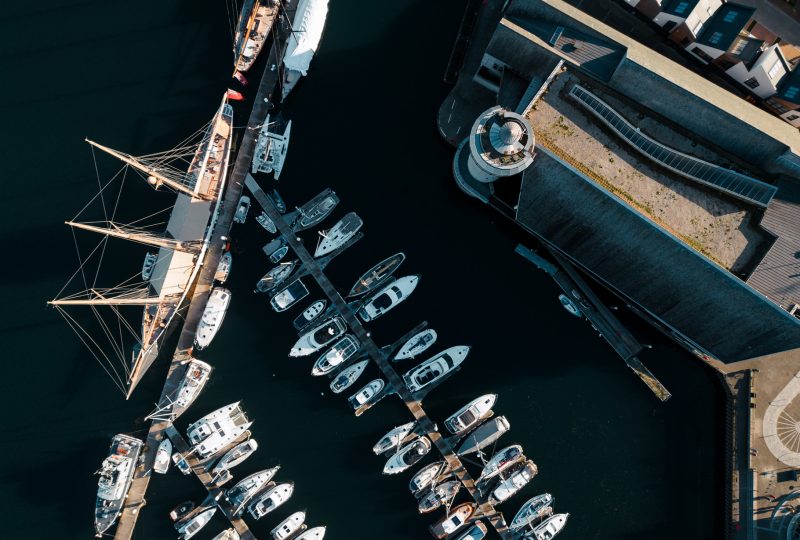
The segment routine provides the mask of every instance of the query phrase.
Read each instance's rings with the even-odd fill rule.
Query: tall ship
[[[283,59],[282,94],[282,100],[286,98],[302,76],[305,76],[322,37],[327,16],[328,8],[328,0],[299,0],[296,11],[292,31],[289,36]]]
[[[119,159],[127,166],[142,174],[155,189],[165,188],[175,192],[177,196],[164,230],[140,226],[141,219],[128,226],[111,220],[88,222],[66,222],[73,227],[158,248],[155,259],[148,253],[152,268],[148,279],[140,284],[127,282],[112,288],[88,287],[81,292],[57,298],[49,303],[57,308],[96,357],[99,352],[90,347],[100,348],[89,334],[62,308],[74,305],[90,306],[95,311],[97,306],[110,306],[137,341],[123,374],[117,373],[116,379],[127,399],[159,354],[159,347],[172,327],[177,315],[186,304],[187,297],[199,273],[219,214],[229,166],[233,116],[233,108],[224,100],[212,120],[201,133],[198,142],[163,152],[137,157],[117,151],[88,140],[90,145]],[[140,332],[124,319],[118,309],[127,306],[143,306]],[[187,160],[192,157],[185,172],[175,165],[182,159]],[[115,343],[114,353],[120,356],[121,346]]]
[[[109,453],[98,472],[99,476],[95,516],[95,528],[97,537],[101,537],[115,522],[123,508],[143,445],[141,440],[123,434],[119,434],[113,437]]]
[[[246,0],[243,5],[237,26],[234,42],[235,67],[237,71],[246,72],[253,64],[268,38],[279,9],[279,0]]]

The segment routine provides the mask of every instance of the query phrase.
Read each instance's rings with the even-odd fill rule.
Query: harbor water
[[[399,273],[421,273],[422,281],[409,301],[368,327],[378,345],[388,344],[424,319],[438,332],[440,348],[461,344],[473,346],[462,370],[425,398],[425,408],[438,423],[475,396],[491,392],[500,394],[494,412],[508,417],[512,427],[499,444],[521,443],[541,473],[520,495],[498,507],[510,518],[526,498],[548,490],[556,499],[556,510],[572,514],[562,539],[710,539],[722,536],[723,395],[715,373],[628,313],[619,312],[641,341],[654,345],[641,359],[674,395],[661,404],[589,326],[562,309],[553,280],[513,252],[516,242],[531,242],[510,223],[459,192],[451,176],[452,151],[436,134],[436,111],[448,89],[441,81],[462,13],[463,2],[332,0],[325,35],[308,77],[293,92],[283,113],[293,121],[290,149],[278,189],[291,207],[330,186],[342,201],[327,226],[350,210],[364,218],[364,239],[333,261],[327,272],[342,291],[372,264],[402,249],[408,257]],[[0,538],[70,539],[91,538],[97,470],[115,432],[144,436],[167,366],[162,357],[127,402],[55,310],[45,306],[78,266],[72,233],[65,225],[99,189],[94,162],[84,136],[137,155],[168,149],[208,122],[231,79],[231,7],[224,2],[100,2],[47,0],[6,6],[0,24],[2,47],[3,173],[4,209],[0,221],[7,256],[2,271],[3,410]],[[274,514],[250,524],[259,539],[292,511],[307,508],[309,525],[325,524],[331,540],[422,540],[440,512],[420,517],[406,486],[411,474],[382,477],[383,462],[370,448],[390,428],[411,418],[398,398],[389,397],[357,419],[343,397],[331,394],[327,379],[309,376],[314,357],[288,358],[295,336],[290,323],[298,311],[273,314],[264,295],[253,295],[254,283],[270,266],[261,250],[269,236],[251,219],[233,230],[232,302],[221,331],[201,357],[216,368],[205,391],[178,424],[179,429],[221,405],[241,399],[260,449],[233,473],[236,478],[281,463],[279,479],[295,481],[295,496]],[[175,539],[167,512],[180,502],[206,496],[197,479],[174,472],[152,479],[134,539]],[[171,195],[151,191],[130,172],[117,214],[131,221],[170,204]],[[108,287],[139,271],[146,248],[110,243],[97,283]],[[97,157],[97,168],[105,180],[119,169],[112,160]],[[196,538],[211,538],[226,525],[219,515]],[[313,230],[301,234],[309,248],[318,241]],[[371,365],[360,384],[379,375]],[[131,325],[138,326],[137,309],[130,310]],[[82,248],[88,245],[86,233],[76,236]],[[71,309],[79,321],[87,313]],[[309,301],[322,296],[314,287]]]

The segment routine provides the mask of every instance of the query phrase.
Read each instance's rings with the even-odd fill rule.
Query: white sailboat
[[[282,134],[276,132],[270,131],[270,117],[268,114],[265,121],[262,126],[257,140],[251,167],[252,173],[260,172],[267,173],[273,172],[275,180],[278,180],[281,173],[288,149],[291,127],[291,121],[287,122]]]
[[[285,99],[303,75],[306,75],[312,59],[318,47],[323,33],[328,11],[328,0],[299,0],[292,29],[283,58],[282,99]]]

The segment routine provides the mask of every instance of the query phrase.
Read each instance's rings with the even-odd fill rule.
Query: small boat
[[[302,76],[306,75],[312,60],[321,40],[328,12],[328,0],[300,0],[296,5],[296,10],[292,25],[292,30],[287,41],[282,60],[283,71],[281,81],[281,89],[282,101],[286,98]]]
[[[387,285],[372,297],[358,312],[362,320],[366,322],[374,320],[386,313],[407,299],[415,289],[421,279],[421,275],[410,275],[398,279]]]
[[[297,259],[292,261],[281,263],[269,270],[259,281],[256,286],[256,291],[264,293],[269,291],[275,288],[287,279],[292,274],[298,263]]]
[[[248,507],[248,511],[253,518],[257,520],[274,510],[286,502],[292,495],[294,488],[294,484],[291,482],[276,485],[260,494],[249,503]]]
[[[97,534],[101,535],[113,525],[123,508],[138,462],[143,445],[142,441],[124,434],[118,434],[113,437],[108,456],[103,460],[101,468],[96,472],[99,476],[95,512],[95,529]]]
[[[184,458],[184,456],[179,452],[175,452],[172,456],[172,460],[175,465],[180,471],[183,475],[187,475],[191,474],[192,470],[191,468]]]
[[[255,149],[251,169],[252,173],[261,172],[274,174],[274,179],[278,180],[287,154],[291,127],[291,121],[286,122],[285,127],[280,119],[270,124],[270,116],[268,115],[260,130]],[[282,213],[286,212],[285,204],[283,210],[278,209]],[[283,133],[278,132],[283,127]]]
[[[445,377],[451,372],[457,368],[466,357],[470,350],[470,346],[453,346],[441,352],[404,374],[403,378],[408,388],[412,393],[420,390]]]
[[[193,501],[189,500],[190,501],[185,501],[174,508],[170,511],[169,516],[173,523],[181,520],[191,512],[195,509],[196,505]]]
[[[321,540],[325,537],[326,527],[322,526],[318,526],[310,529],[302,534],[293,540]]]
[[[520,445],[512,445],[497,451],[491,459],[486,464],[475,483],[485,482],[503,472],[515,464],[525,460],[526,458]]]
[[[293,322],[294,329],[300,330],[304,328],[324,312],[327,305],[327,300],[319,300],[313,303],[302,312]]]
[[[339,317],[334,317],[319,324],[301,336],[292,348],[289,355],[293,357],[304,356],[311,354],[319,350],[347,331],[347,327],[343,320]]]
[[[360,296],[370,291],[380,283],[400,266],[405,259],[405,254],[400,252],[385,259],[366,271],[356,282],[350,290],[348,297]]]
[[[475,399],[460,409],[448,418],[444,423],[445,427],[454,435],[460,435],[470,430],[483,420],[491,416],[493,407],[497,398],[497,394],[486,394]]]
[[[565,527],[569,514],[555,514],[544,521],[533,529],[526,537],[533,540],[550,540],[553,538]]]
[[[501,481],[498,485],[492,492],[489,500],[494,504],[498,504],[507,500],[517,493],[531,481],[538,474],[538,468],[532,460],[528,460],[521,466],[512,472],[508,477]]]
[[[246,432],[252,423],[241,408],[238,402],[217,409],[190,425],[187,430],[188,441],[193,445],[193,452],[198,458],[203,459],[212,456],[220,451]]]
[[[500,416],[483,423],[464,440],[458,450],[457,454],[462,455],[478,451],[497,441],[502,435],[510,429],[510,424],[504,416]]]
[[[350,387],[360,376],[368,364],[370,360],[363,360],[352,365],[341,371],[331,383],[330,388],[333,393],[338,394]]]
[[[376,397],[383,389],[385,384],[382,379],[376,379],[371,381],[360,390],[349,398],[348,400],[355,410],[368,403]]]
[[[279,9],[276,2],[265,0],[247,0],[243,3],[236,30],[234,41],[235,68],[237,73],[247,71],[253,64],[270,34],[271,30]]]
[[[461,486],[460,480],[452,480],[432,487],[423,495],[418,499],[418,509],[419,513],[429,513],[439,508],[443,504],[448,503],[454,499]]]
[[[439,462],[432,463],[419,470],[412,478],[409,483],[409,488],[412,494],[416,494],[424,490],[443,474],[447,467],[446,461],[437,461]]]
[[[278,250],[286,245],[286,241],[284,237],[280,236],[271,240],[266,244],[261,249],[268,258],[272,256]]]
[[[313,256],[316,258],[330,254],[350,240],[360,230],[363,225],[362,220],[354,211],[347,214],[330,229],[324,232],[320,232],[322,239],[317,246]]]
[[[234,101],[243,101],[245,98],[243,94],[237,91],[228,88],[225,95],[227,100]]]
[[[361,344],[354,336],[347,334],[333,345],[330,349],[317,360],[313,366],[311,374],[314,376],[320,376],[329,373],[355,355],[361,349]]]
[[[571,314],[577,317],[581,317],[581,312],[578,306],[569,298],[565,294],[560,294],[558,298],[562,306]]]
[[[270,195],[268,195],[271,199],[280,214],[285,214],[287,209],[286,203],[285,202],[277,190],[278,189],[273,189]],[[275,178],[277,181],[277,174]]]
[[[247,503],[251,500],[253,496],[264,488],[272,479],[279,470],[280,465],[254,473],[248,476],[236,484],[225,492],[225,496],[234,508],[234,514],[239,515]]]
[[[210,365],[198,359],[192,359],[188,364],[184,376],[178,386],[176,393],[176,397],[173,403],[173,407],[174,411],[184,410],[190,406],[200,393],[209,378],[212,369]]]
[[[455,539],[456,540],[482,540],[487,533],[487,527],[483,522],[479,521],[472,525],[469,529]]]
[[[438,539],[443,539],[454,533],[464,527],[476,510],[476,505],[473,503],[462,503],[454,508],[436,523],[430,526],[430,530],[433,536]]]
[[[141,273],[142,278],[144,281],[148,281],[152,275],[158,258],[158,254],[154,253],[148,252],[145,256]]]
[[[299,511],[290,515],[269,532],[274,540],[285,540],[305,528],[304,522],[306,517],[305,511]]]
[[[182,540],[187,540],[191,538],[196,534],[209,522],[216,512],[216,506],[213,506],[205,510],[204,510],[185,522],[179,522],[174,525],[179,534],[179,538]]]
[[[262,211],[255,219],[265,230],[271,234],[275,234],[277,231],[276,225],[274,223],[268,216],[266,212]]]
[[[202,349],[208,346],[215,337],[221,326],[230,302],[231,294],[229,290],[219,287],[215,287],[210,294],[204,311],[196,332],[195,343],[198,349]]]
[[[399,446],[412,432],[416,422],[412,421],[405,424],[395,427],[385,434],[373,447],[373,451],[375,455],[380,455],[390,450]]]
[[[172,450],[172,444],[169,438],[165,437],[159,444],[154,462],[153,469],[157,474],[166,474],[169,468]]]
[[[233,219],[234,223],[238,223],[241,224],[245,223],[251,204],[250,198],[246,195],[242,195],[240,199],[235,213]]]
[[[283,245],[277,249],[269,255],[269,260],[273,263],[277,264],[279,262],[284,258],[289,251],[289,245]]]
[[[397,474],[408,469],[420,461],[431,450],[431,441],[425,436],[421,436],[410,443],[402,447],[393,455],[388,460],[383,469],[383,474],[389,475],[393,474]]]
[[[437,334],[435,330],[431,329],[426,329],[412,336],[400,349],[393,359],[394,361],[406,359],[412,359],[432,346],[437,341]]]
[[[216,271],[214,279],[221,284],[222,284],[228,279],[232,265],[232,255],[230,251],[226,251],[221,257]]]
[[[239,535],[234,528],[230,528],[215,536],[212,540],[241,540]]]
[[[293,232],[299,232],[313,227],[325,219],[333,210],[338,204],[340,200],[336,194],[328,188],[305,204],[297,209],[299,216],[292,225]]]
[[[546,513],[546,509],[550,508],[554,501],[554,497],[548,493],[544,493],[530,499],[522,506],[513,519],[509,527],[512,531],[519,531],[526,528],[532,523],[539,519]]]
[[[249,439],[239,444],[229,451],[221,458],[210,472],[212,476],[220,473],[225,470],[228,470],[240,464],[252,455],[258,449],[258,442],[254,439]]]
[[[271,299],[270,304],[273,310],[277,312],[282,312],[290,308],[310,294],[308,290],[301,279],[297,279],[279,292]]]

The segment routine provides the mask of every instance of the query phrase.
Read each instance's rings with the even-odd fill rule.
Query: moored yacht
[[[241,540],[239,535],[234,528],[229,528],[215,536],[212,540]]]
[[[276,294],[270,301],[271,308],[277,312],[283,312],[292,307],[310,294],[302,279],[297,279]]]
[[[494,504],[498,504],[507,500],[518,492],[530,482],[538,474],[538,468],[532,460],[527,460],[522,466],[510,473],[508,477],[502,480],[492,492],[489,500]]]
[[[325,537],[326,527],[322,526],[318,526],[310,529],[299,536],[294,540],[321,540]]]
[[[271,131],[270,121],[270,117],[268,114],[265,121],[262,126],[257,140],[252,163],[252,172],[273,173],[275,181],[279,179],[288,149],[291,126],[291,121],[287,121],[282,134],[278,133],[276,128],[280,128],[282,122],[275,122],[272,128],[276,131]]]
[[[456,480],[452,480],[433,486],[420,496],[418,503],[418,509],[419,513],[428,513],[433,511],[440,507],[444,504],[448,504],[453,500],[460,489],[461,485],[460,481]]]
[[[198,458],[204,459],[220,451],[246,432],[252,423],[241,408],[238,401],[213,411],[188,427],[187,434],[189,441],[193,446],[193,451]]]
[[[137,464],[143,444],[141,440],[122,434],[113,436],[109,454],[104,460],[101,467],[97,472],[99,476],[95,514],[95,530],[99,537],[112,526],[122,510]]]
[[[425,436],[421,436],[401,448],[393,455],[392,455],[384,466],[383,473],[388,475],[397,474],[406,470],[420,461],[431,450],[431,441]]]
[[[347,214],[330,229],[324,232],[320,232],[322,239],[317,246],[314,253],[315,258],[330,254],[350,240],[360,230],[363,225],[363,221],[354,211]]]
[[[442,379],[459,366],[466,357],[470,349],[470,346],[454,346],[441,352],[404,374],[403,378],[408,388],[412,392],[416,392]]]
[[[513,519],[509,527],[512,530],[519,531],[527,527],[532,523],[542,517],[554,502],[554,497],[548,493],[544,493],[530,499],[522,506]]]
[[[421,277],[420,275],[410,275],[398,279],[388,284],[372,297],[366,303],[358,312],[358,315],[366,322],[374,320],[386,313],[407,299],[415,289],[419,282]]]
[[[165,475],[169,468],[172,450],[172,444],[169,438],[165,437],[159,444],[153,466],[154,472]]]
[[[236,30],[234,41],[235,69],[240,72],[245,72],[252,66],[268,37],[279,9],[279,2],[270,0],[246,0],[243,4]]]
[[[381,379],[376,379],[371,381],[355,394],[348,398],[349,402],[355,410],[374,400],[378,396],[385,386],[385,382]]]
[[[351,386],[361,375],[368,364],[370,360],[363,360],[352,365],[344,369],[334,378],[330,384],[330,388],[332,392],[337,394],[342,392]]]
[[[298,263],[297,259],[292,261],[281,263],[269,270],[259,281],[256,286],[256,291],[258,292],[265,293],[275,288],[287,279],[292,274]]]
[[[329,373],[352,357],[359,351],[361,346],[359,340],[350,334],[347,334],[338,341],[324,354],[315,362],[311,374],[314,376],[320,376]]]
[[[191,359],[187,365],[185,374],[178,386],[176,393],[176,397],[173,403],[173,412],[176,417],[186,410],[193,402],[198,397],[210,376],[212,369],[210,365],[198,359]]]
[[[340,201],[339,197],[329,188],[328,188],[297,209],[298,217],[292,225],[293,232],[299,232],[313,227],[322,221],[330,214]]]
[[[306,516],[306,511],[299,511],[290,515],[269,532],[274,540],[285,540],[306,528],[304,523]]]
[[[486,464],[475,483],[485,482],[503,472],[515,464],[525,460],[526,458],[520,445],[513,445],[504,448],[496,452],[490,460]]]
[[[242,463],[254,453],[258,447],[258,442],[254,439],[249,439],[241,443],[236,446],[229,451],[221,458],[210,472],[213,476],[230,469]]]
[[[179,534],[179,538],[182,540],[188,540],[198,533],[211,519],[215,514],[217,509],[216,506],[212,506],[195,515],[190,519],[176,523],[175,527]]]
[[[437,461],[439,462],[432,463],[419,470],[412,478],[409,483],[409,488],[412,494],[417,494],[429,486],[441,476],[447,468],[447,465],[445,461]]]
[[[394,361],[406,359],[412,359],[425,351],[433,345],[437,339],[437,334],[435,330],[431,329],[426,329],[412,336],[399,350],[395,355],[393,359]]]
[[[221,284],[225,283],[229,276],[232,265],[232,255],[230,251],[225,251],[227,252],[223,253],[218,264],[214,279]]]
[[[486,394],[475,399],[460,409],[448,418],[444,423],[445,427],[454,435],[460,435],[475,427],[478,423],[492,415],[492,408],[497,398],[497,394]]]
[[[483,423],[464,440],[457,451],[458,455],[462,455],[478,451],[492,444],[496,441],[506,432],[510,429],[510,424],[504,416],[499,416]]]
[[[430,530],[433,536],[440,540],[446,538],[450,535],[463,528],[474,513],[476,509],[475,503],[462,503],[451,510],[442,518],[437,522],[430,526]]]
[[[271,480],[279,470],[281,466],[276,466],[252,474],[240,481],[225,492],[225,496],[234,508],[234,514],[237,515],[241,513],[247,503],[251,500],[253,496],[264,488]]]
[[[347,327],[341,317],[334,317],[319,324],[301,336],[291,349],[289,355],[294,357],[305,356],[313,353],[319,350],[347,331]]]
[[[286,502],[292,495],[294,488],[294,484],[291,482],[287,483],[282,483],[275,486],[264,491],[253,499],[248,506],[248,511],[253,518],[257,520],[274,510]]]
[[[265,230],[271,234],[275,234],[277,232],[277,228],[273,221],[269,217],[266,212],[262,211],[255,219]]]
[[[408,436],[412,433],[415,425],[415,421],[412,421],[405,424],[395,427],[385,434],[373,447],[373,451],[375,455],[380,455],[392,449],[397,447],[405,441]]]
[[[359,296],[368,292],[383,282],[385,278],[392,274],[405,260],[405,254],[401,252],[384,259],[368,270],[357,280],[348,293],[348,297]]]
[[[299,0],[295,14],[291,32],[288,38],[282,64],[283,70],[283,75],[281,83],[282,93],[282,100],[286,98],[302,76],[305,76],[321,39],[325,25],[328,9],[328,0]]]
[[[553,538],[565,527],[569,514],[565,513],[566,514],[556,514],[550,517],[534,528],[526,537],[535,540],[550,540]]]
[[[472,526],[454,540],[482,540],[485,536],[487,532],[487,527],[483,522],[479,521],[472,525]]]
[[[299,331],[307,326],[324,312],[327,305],[327,300],[323,299],[315,302],[310,305],[297,316],[293,322],[294,328]]]
[[[216,335],[223,321],[231,299],[231,294],[229,290],[219,287],[215,287],[212,291],[209,297],[201,319],[198,325],[195,341],[196,346],[200,349],[207,347]]]

